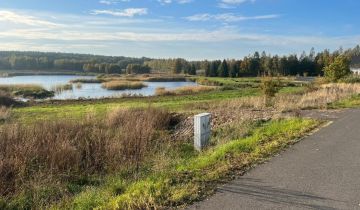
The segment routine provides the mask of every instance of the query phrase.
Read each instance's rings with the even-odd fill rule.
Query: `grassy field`
[[[256,88],[260,86],[261,82],[262,79],[258,77],[254,77],[234,78],[228,78],[208,77],[195,77],[191,79],[194,80],[203,85],[223,86],[234,87],[238,87],[242,88],[247,87],[251,87]],[[293,83],[294,85],[297,83],[294,83],[295,78],[291,77],[280,77],[273,80],[275,80],[280,81],[286,85],[284,86],[288,86],[288,84]]]
[[[260,95],[260,90],[256,88],[245,88],[238,90],[229,90],[223,91],[219,90],[191,95],[173,96],[159,96],[140,98],[131,98],[110,99],[86,101],[61,102],[53,104],[50,103],[40,104],[28,107],[14,109],[13,114],[14,118],[22,122],[30,122],[45,119],[73,118],[74,119],[83,117],[90,112],[102,115],[108,111],[115,108],[125,108],[146,107],[150,105],[156,107],[166,108],[173,111],[184,112],[195,112],[198,110],[191,110],[187,109],[189,104],[208,103],[212,102],[228,100],[245,97],[256,96]],[[303,91],[303,87],[288,87],[280,89],[280,93],[294,93]]]

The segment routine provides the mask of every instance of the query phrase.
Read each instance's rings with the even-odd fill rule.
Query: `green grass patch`
[[[229,87],[244,88],[250,88],[248,87],[256,88],[260,87],[262,77],[251,77],[231,78],[210,77],[194,77],[191,79],[202,85],[217,86]],[[282,84],[283,87],[288,86],[297,86],[294,82],[293,78],[281,77],[279,78],[274,78],[274,80],[279,80]]]
[[[250,96],[259,95],[260,93],[258,89],[247,88],[249,89],[222,91],[215,91],[183,96],[164,96],[150,97],[109,99],[88,101],[78,101],[60,102],[56,104],[40,104],[28,107],[13,109],[13,118],[18,121],[23,122],[33,122],[38,120],[47,119],[71,118],[76,119],[86,116],[87,113],[95,113],[99,115],[102,115],[111,110],[119,107],[123,108],[146,107],[150,105],[150,104],[155,107],[167,108],[173,111],[177,111],[184,112],[189,110],[187,106],[193,103],[202,103],[226,100]]]
[[[251,96],[257,96],[261,94],[258,88],[241,88],[243,89],[229,90],[217,90],[209,92],[204,92],[190,95],[174,96],[135,97],[127,98],[111,99],[84,101],[69,101],[59,102],[55,104],[40,104],[32,106],[13,109],[13,119],[22,122],[33,122],[39,120],[66,118],[78,119],[85,116],[88,113],[94,113],[101,116],[115,108],[127,108],[146,107],[150,105],[157,107],[165,108],[173,111],[182,112],[192,112],[197,110],[189,109],[189,105],[201,103],[208,103],[233,99]],[[279,94],[287,93],[292,93],[302,91],[303,87],[286,87],[280,89]]]
[[[359,108],[360,106],[360,93],[359,95],[355,95],[349,98],[338,101],[333,103],[328,106],[328,108],[336,109],[345,108]]]

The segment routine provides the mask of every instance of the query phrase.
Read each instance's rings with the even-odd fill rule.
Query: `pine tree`
[[[215,77],[217,76],[218,62],[219,61],[212,61],[210,65],[210,77]]]
[[[189,74],[192,75],[196,75],[196,68],[195,64],[191,64],[190,68],[189,69]]]
[[[229,77],[229,70],[228,65],[225,59],[224,59],[220,66],[219,65],[218,72],[218,76],[223,77]]]
[[[173,66],[173,70],[172,68],[174,74],[180,74],[182,70],[182,66],[181,59],[175,59]]]
[[[205,71],[205,76],[208,77],[210,76],[210,64],[207,60],[204,62],[204,66],[203,67]]]

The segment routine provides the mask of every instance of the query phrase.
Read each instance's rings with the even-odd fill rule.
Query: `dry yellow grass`
[[[73,85],[71,84],[57,84],[59,85],[55,85],[51,87],[51,90],[57,93],[61,93],[65,91],[73,90]],[[80,84],[79,82],[78,84]]]
[[[331,103],[341,100],[360,93],[360,84],[350,84],[339,83],[335,84],[326,84],[322,85],[316,90],[306,93],[302,95],[281,95],[276,97],[274,107],[279,110],[284,111],[292,110],[296,109],[313,108],[325,108]]]
[[[11,111],[10,108],[6,108],[5,106],[1,106],[0,109],[0,122],[3,121],[7,120],[10,116],[11,115]]]
[[[155,92],[155,94],[158,96],[171,95],[185,95],[198,93],[203,92],[208,92],[217,89],[216,87],[206,86],[185,86],[187,87],[182,87],[172,90],[166,90],[165,88],[161,87],[157,88]]]
[[[322,109],[327,107],[329,104],[340,100],[345,99],[357,94],[360,94],[360,84],[351,84],[337,83],[335,84],[327,84],[321,85],[316,88],[314,88],[310,91],[302,94],[279,94],[275,97],[271,99],[273,107],[271,109],[282,112],[283,111],[288,111],[301,109],[314,108],[318,108]],[[266,110],[266,101],[264,96],[255,96],[253,97],[246,97],[237,99],[214,103],[209,105],[206,109],[212,110],[223,109],[225,106],[227,110],[233,110],[232,112],[236,113],[239,109],[249,109]]]
[[[114,80],[114,81],[107,82],[102,84],[102,87],[109,90],[118,90],[135,89],[140,89],[147,86],[145,84],[141,82],[137,82],[123,81]]]
[[[173,121],[173,115],[165,110],[152,108],[147,109],[113,110],[106,119],[102,120],[97,119],[90,115],[85,119],[78,122],[70,120],[61,120],[38,122],[31,125],[19,124],[3,124],[0,128],[0,195],[12,197],[28,187],[33,188],[38,185],[48,186],[48,184],[59,185],[63,182],[71,181],[83,176],[97,175],[114,172],[140,165],[147,154],[160,144],[167,139],[167,130]],[[9,109],[0,108],[0,112],[7,114]]]

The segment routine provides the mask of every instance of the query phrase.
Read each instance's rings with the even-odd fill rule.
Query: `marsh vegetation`
[[[208,92],[213,91],[217,89],[217,87],[205,86],[196,86],[192,87],[182,87],[171,90],[166,90],[166,88],[162,87],[158,87],[155,91],[155,95],[157,96],[161,96],[180,95],[188,95],[200,93],[204,92]]]
[[[121,81],[110,81],[108,82],[102,83],[102,87],[109,90],[122,90],[141,89],[147,86],[144,83],[140,82]]]
[[[360,85],[356,83],[350,84],[340,83],[323,85],[321,81],[313,84],[292,85],[291,78],[278,79],[274,78],[268,88],[276,88],[276,92],[267,95],[268,90],[262,92],[260,87],[268,84],[260,79],[242,79],[220,79],[227,85],[217,86],[202,86],[163,91],[160,95],[147,98],[127,98],[84,102],[78,101],[55,104],[48,103],[15,109],[1,108],[2,118],[0,146],[0,170],[1,178],[0,182],[2,199],[0,205],[5,208],[69,208],[89,209],[97,207],[108,209],[116,208],[125,209],[164,208],[179,206],[195,201],[213,192],[218,179],[227,179],[232,172],[246,169],[250,165],[260,162],[293,142],[322,123],[317,120],[294,118],[300,109],[322,109],[331,108],[332,104],[354,97],[360,93]],[[213,116],[213,135],[210,146],[201,154],[192,149],[192,115],[199,112],[211,112]],[[236,83],[253,81],[255,87],[241,88]],[[271,97],[271,103],[267,103],[264,97]],[[219,78],[208,78],[209,81],[219,81]],[[126,82],[118,78],[115,82]]]
[[[0,91],[4,92],[12,96],[20,97],[24,98],[28,98],[39,99],[48,98],[54,96],[54,92],[53,91],[49,91],[43,88],[42,86],[38,85],[37,85],[18,84],[14,85],[0,85]]]
[[[51,90],[56,93],[60,93],[64,91],[68,91],[73,90],[73,85],[71,84],[60,84],[58,85],[53,86],[52,85]]]

